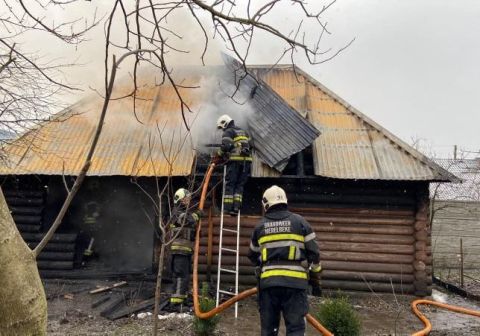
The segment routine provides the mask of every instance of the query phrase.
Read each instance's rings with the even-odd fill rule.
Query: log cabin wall
[[[322,288],[329,289],[387,292],[422,295],[431,293],[431,271],[430,236],[427,224],[428,210],[427,183],[381,183],[356,181],[346,182],[318,180],[286,181],[275,180],[261,181],[255,178],[255,183],[250,184],[246,192],[255,192],[246,199],[257,202],[259,191],[274,183],[286,188],[290,210],[303,215],[309,222],[316,233],[321,252],[323,270],[322,275]],[[216,276],[219,234],[219,218],[211,212],[203,227],[199,261],[201,277],[216,281]],[[246,256],[252,231],[260,219],[261,208],[257,207],[256,214],[252,212],[242,217],[240,247],[240,283],[244,285],[255,285],[254,269]],[[224,232],[224,247],[234,248],[236,242],[234,234]],[[231,253],[223,251],[224,266],[234,268],[235,256]],[[236,219],[225,215],[225,227],[235,229]],[[222,274],[222,281],[233,281],[233,275]],[[255,206],[247,201],[246,208],[252,210]]]

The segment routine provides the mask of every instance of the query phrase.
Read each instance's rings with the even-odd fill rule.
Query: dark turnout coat
[[[261,267],[260,276],[260,289],[279,286],[283,287],[303,289],[307,289],[308,285],[308,269],[310,265],[317,267],[320,261],[319,250],[318,245],[315,239],[316,237],[309,224],[302,216],[292,213],[287,210],[286,206],[278,205],[271,208],[262,219],[259,225],[257,225],[252,235],[249,253],[249,259],[256,265]]]

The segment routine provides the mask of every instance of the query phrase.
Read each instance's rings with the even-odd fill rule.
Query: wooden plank
[[[110,300],[109,305],[99,314],[103,317],[108,318],[110,315],[111,314],[121,307],[122,304],[125,304],[125,299],[122,295],[118,295],[116,296]]]
[[[29,215],[12,215],[13,219],[16,224],[39,224],[41,223],[42,217],[41,216]]]
[[[370,272],[393,273],[408,274],[412,274],[413,270],[413,266],[409,263],[405,264],[396,264],[384,263],[370,262],[372,263],[364,262],[336,261],[330,260],[322,260],[322,268],[325,270],[340,270],[349,271]]]
[[[69,270],[73,269],[73,261],[52,261],[38,260],[37,263],[39,269],[44,270]]]
[[[91,304],[91,308],[93,308],[93,309],[98,307],[104,303],[110,300],[111,298],[111,296],[109,295],[105,295],[103,296]]]
[[[104,292],[109,290],[127,285],[127,283],[126,281],[122,281],[108,286],[103,286],[94,290],[90,291],[89,294],[96,294]]]
[[[307,216],[305,218],[311,225],[316,224],[328,223],[341,224],[357,224],[380,225],[398,225],[409,226],[414,224],[414,218],[370,218],[348,217],[339,216],[335,217]]]
[[[42,251],[37,258],[37,260],[46,260],[65,261],[70,261],[74,259],[74,252],[50,252]]]
[[[40,231],[41,227],[41,225],[39,224],[17,224],[17,227],[19,231],[23,234],[28,233],[35,233]]]
[[[407,283],[413,283],[415,277],[411,274],[400,274],[384,273],[362,272],[341,271],[333,270],[324,270],[321,274],[322,279],[329,280],[337,280],[360,281],[369,281],[380,282]]]
[[[372,252],[379,253],[402,254],[411,254],[415,252],[414,246],[410,245],[383,244],[363,243],[352,242],[348,243],[342,242],[326,242],[320,241],[319,246],[321,251],[335,251],[342,252],[340,251],[351,252]]]
[[[372,262],[389,263],[398,264],[413,263],[414,259],[412,255],[391,254],[373,253],[361,253],[347,252],[325,251],[320,251],[320,257],[322,261],[325,260],[353,261],[364,262]]]
[[[413,227],[403,226],[392,226],[380,225],[376,226],[362,225],[347,225],[336,224],[332,225],[313,225],[312,228],[319,236],[321,232],[327,232],[348,233],[371,234],[403,235],[411,235],[414,231]]]
[[[345,290],[370,291],[376,292],[391,293],[395,292],[397,294],[414,294],[414,288],[413,284],[394,284],[378,282],[351,281],[329,280],[322,280],[322,289]]]
[[[127,317],[133,314],[143,310],[152,309],[155,303],[155,299],[151,298],[131,307],[123,307],[115,311],[106,317],[110,320],[115,320],[123,317]],[[170,299],[166,298],[159,302],[159,312],[168,305]]]
[[[390,235],[374,234],[370,234],[336,233],[335,232],[329,233],[324,232],[317,234],[317,239],[320,241],[343,242],[373,243],[394,244],[410,245],[414,243],[414,238],[409,235]]]
[[[78,234],[76,234],[55,233],[50,242],[67,243],[73,243],[76,241],[77,235]],[[32,242],[38,242],[42,240],[45,235],[45,233],[22,233],[22,237],[23,237],[25,241]]]

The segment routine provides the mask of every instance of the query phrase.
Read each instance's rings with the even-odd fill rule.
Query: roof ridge
[[[354,114],[369,126],[380,133],[398,147],[417,160],[421,163],[427,166],[437,172],[440,178],[454,182],[459,182],[458,177],[451,173],[411,146],[366,115],[347,102],[337,94],[328,88],[302,69],[296,65],[291,65],[288,67],[282,65],[282,69],[287,69],[295,72],[301,75],[313,85],[331,97],[343,106],[350,112]]]

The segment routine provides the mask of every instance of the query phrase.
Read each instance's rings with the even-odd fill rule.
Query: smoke
[[[254,111],[247,98],[235,85],[233,79],[233,74],[229,72],[226,67],[216,67],[208,69],[200,78],[199,83],[199,89],[195,91],[195,96],[201,103],[198,107],[191,129],[192,135],[197,147],[197,150],[204,151],[206,144],[220,144],[222,131],[217,130],[216,123],[218,118],[222,115],[227,114],[234,120],[236,125],[244,129],[248,129],[248,121]]]

